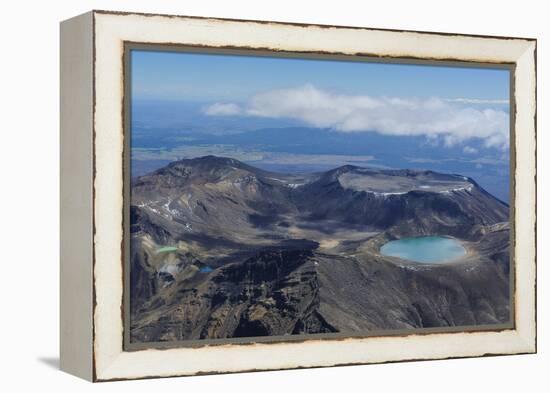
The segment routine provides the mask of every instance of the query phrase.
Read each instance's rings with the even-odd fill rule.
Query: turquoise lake
[[[428,236],[424,237],[418,237],[404,238],[388,242],[381,247],[380,252],[382,255],[391,256],[422,263],[444,263],[452,261],[466,254],[465,248],[456,240],[449,238],[434,236]]]

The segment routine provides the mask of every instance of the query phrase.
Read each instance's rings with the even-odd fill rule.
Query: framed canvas
[[[97,381],[513,354],[536,353],[536,40],[530,39],[161,15],[93,11],[61,23],[61,369],[86,379]]]

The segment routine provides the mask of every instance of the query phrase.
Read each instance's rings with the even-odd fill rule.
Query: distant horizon
[[[139,50],[131,50],[131,129],[132,167],[139,172],[158,167],[179,157],[210,155],[230,157],[260,168],[308,173],[347,164],[376,168],[432,170],[443,173],[457,173],[473,178],[490,193],[505,202],[509,201],[509,122],[510,74],[508,69],[326,60]]]

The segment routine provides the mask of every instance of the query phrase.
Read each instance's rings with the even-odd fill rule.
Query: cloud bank
[[[208,115],[215,116],[232,116],[241,114],[241,109],[238,105],[230,103],[216,103],[209,106],[204,109],[204,113]]]
[[[462,103],[467,104],[471,104],[492,105],[506,105],[510,102],[507,100],[492,100],[484,99],[464,98],[455,98],[451,99],[445,99],[445,101],[452,102]]]
[[[474,103],[479,104],[478,100],[451,100],[434,97],[426,99],[414,98],[376,97],[365,95],[349,95],[339,94],[319,89],[311,85],[267,91],[253,96],[247,103],[239,105],[234,103],[216,103],[204,109],[205,114],[215,116],[253,116],[271,118],[287,118],[301,121],[310,126],[321,128],[329,128],[341,132],[364,132],[375,131],[382,134],[403,136],[410,135],[415,136],[422,135],[433,140],[441,140],[446,145],[450,146],[474,138],[482,138],[486,147],[505,149],[509,146],[509,116],[506,111],[465,105]]]

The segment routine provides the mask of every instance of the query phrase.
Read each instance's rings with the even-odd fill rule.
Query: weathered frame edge
[[[93,143],[92,139],[93,121],[93,12],[89,12],[60,23],[60,284],[60,317],[60,336],[59,345],[61,370],[90,381],[94,380],[93,353],[93,190]]]

